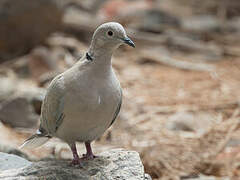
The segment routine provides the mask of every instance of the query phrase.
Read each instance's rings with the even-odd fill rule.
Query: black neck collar
[[[86,55],[87,60],[92,61],[93,61],[93,57],[88,53],[90,52],[87,52]]]

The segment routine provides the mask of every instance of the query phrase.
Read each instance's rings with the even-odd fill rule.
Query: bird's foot
[[[81,167],[83,167],[82,162],[83,161],[79,158],[74,158],[70,164],[72,166],[77,166],[77,165]]]
[[[85,142],[86,152],[86,154],[81,155],[84,156],[80,159],[85,160],[91,160],[97,157],[93,154],[91,146],[91,142],[90,141],[86,141],[88,142]]]
[[[96,158],[98,157],[93,154],[83,154],[81,159],[84,160],[91,160],[95,158]]]

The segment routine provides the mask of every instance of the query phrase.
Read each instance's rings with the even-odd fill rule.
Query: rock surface
[[[0,152],[3,153],[17,155],[15,156],[21,157],[25,159],[29,159],[29,157],[24,153],[18,149],[11,146],[6,145],[2,144],[0,144]],[[1,162],[0,164],[1,166]]]
[[[221,25],[219,21],[216,17],[208,15],[199,15],[197,16],[193,16],[189,18],[186,18],[182,20],[182,28],[190,31],[201,32],[207,32],[216,31],[220,29],[220,25]]]
[[[200,175],[199,177],[193,178],[186,178],[188,179],[184,178],[181,180],[231,180],[227,177],[220,177],[210,176]]]
[[[41,105],[46,93],[46,89],[37,87],[30,82],[26,81],[17,81],[14,77],[8,76],[10,77],[0,77],[0,85],[1,83],[0,90],[0,121],[14,128],[24,128],[32,129],[38,127],[40,111],[41,111]]]
[[[17,169],[13,169],[2,171],[0,174],[0,179],[44,179],[48,180],[52,179],[65,180],[65,179],[72,180],[78,180],[82,179],[87,180],[87,179],[98,180],[117,180],[115,179],[124,180],[142,180],[151,179],[150,176],[145,174],[143,165],[141,161],[138,153],[133,151],[128,151],[120,149],[115,149],[107,152],[101,153],[96,159],[83,162],[83,168],[76,166],[70,166],[70,161],[61,160],[57,160],[41,161],[32,163],[32,165]]]
[[[208,131],[211,127],[215,119],[214,120],[215,117],[207,113],[201,112],[196,113],[186,112],[177,112],[177,113],[170,116],[168,122],[166,122],[166,128],[173,131],[183,131],[194,132],[200,135],[201,135]]]
[[[14,79],[6,77],[1,76],[0,79],[0,85],[1,83],[0,92],[0,102],[9,97],[15,92],[16,88],[16,81]]]
[[[0,110],[0,119],[2,122],[7,124],[11,126],[11,127],[28,128],[32,128],[37,126],[38,120],[38,116],[36,115],[32,106],[25,97],[14,97],[9,100],[3,103],[1,103]]]
[[[3,170],[9,170],[14,169],[14,170],[18,168],[26,167],[32,164],[31,162],[24,159],[18,156],[11,154],[4,153],[0,152],[0,168],[1,172]]]
[[[43,42],[47,36],[53,32],[57,31],[61,26],[61,22],[63,14],[61,7],[58,1],[54,0],[36,0],[32,1],[18,0],[1,0],[0,3],[0,62],[25,54],[27,52],[35,46]]]

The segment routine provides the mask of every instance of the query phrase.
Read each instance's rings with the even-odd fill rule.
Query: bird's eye
[[[112,31],[108,31],[107,33],[110,37],[111,35],[112,37],[113,33]]]

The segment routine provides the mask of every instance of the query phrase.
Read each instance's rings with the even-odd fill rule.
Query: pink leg
[[[78,155],[76,147],[76,144],[74,143],[71,145],[70,145],[73,156],[73,161],[72,159],[71,165],[81,165],[81,160]]]
[[[85,145],[87,153],[83,155],[84,156],[80,159],[87,160],[88,160],[96,158],[96,157],[93,153],[92,151],[91,144],[90,142],[85,142]]]

